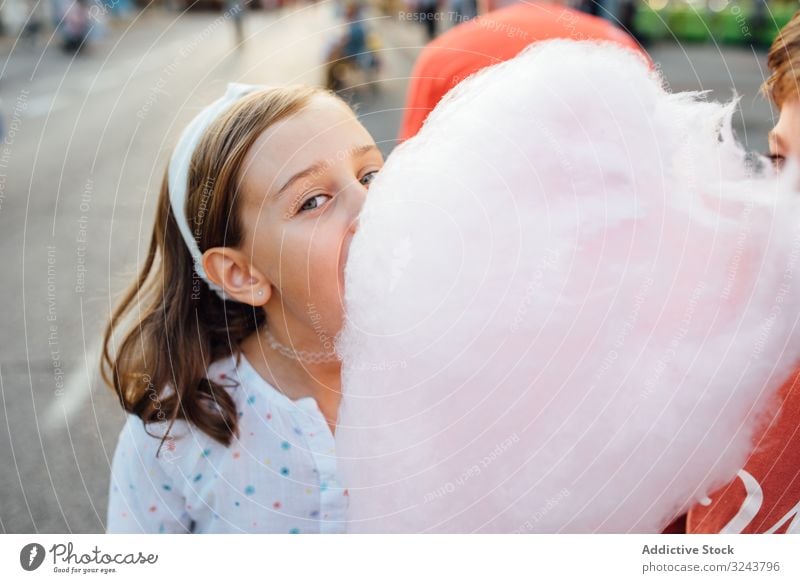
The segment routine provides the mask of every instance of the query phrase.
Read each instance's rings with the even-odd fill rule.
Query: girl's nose
[[[350,215],[350,224],[349,229],[354,233],[358,225],[358,217],[361,211],[367,195],[368,188],[355,179],[348,185],[347,190],[344,194],[347,202],[347,208]]]

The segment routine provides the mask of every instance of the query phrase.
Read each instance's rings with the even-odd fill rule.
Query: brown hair
[[[767,61],[768,67],[772,73],[762,86],[762,90],[779,108],[783,106],[784,102],[794,97],[800,97],[800,11],[798,11],[780,32],[773,42],[769,51]]]
[[[155,222],[146,259],[135,280],[123,293],[105,329],[100,367],[103,380],[116,391],[124,410],[140,417],[146,424],[167,421],[169,429],[177,418],[186,420],[222,444],[229,445],[237,432],[238,415],[233,400],[224,387],[205,377],[210,362],[232,354],[240,342],[264,323],[267,316],[263,309],[230,300],[224,301],[195,273],[191,255],[182,238],[170,205],[167,172],[160,191]],[[304,109],[316,95],[334,95],[319,87],[292,86],[262,90],[245,96],[211,124],[196,147],[191,160],[185,210],[189,225],[202,252],[214,246],[238,247],[244,236],[238,210],[242,166],[247,153],[255,141],[269,126]],[[119,329],[125,332],[113,356],[114,337]]]

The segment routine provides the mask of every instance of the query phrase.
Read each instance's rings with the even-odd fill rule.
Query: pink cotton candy
[[[747,458],[763,415],[779,406],[773,397],[800,356],[800,296],[795,278],[800,254],[800,215],[792,168],[780,178],[747,162],[730,129],[734,106],[705,102],[700,94],[670,94],[638,55],[609,45],[556,41],[535,45],[514,59],[469,78],[445,97],[417,136],[396,149],[372,185],[346,267],[347,324],[338,341],[343,360],[343,399],[335,438],[340,471],[349,493],[350,532],[658,532],[674,517],[734,477]]]

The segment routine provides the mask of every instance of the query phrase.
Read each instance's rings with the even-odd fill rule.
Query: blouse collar
[[[258,386],[270,401],[285,408],[294,409],[318,409],[318,405],[313,397],[307,396],[294,400],[265,380],[254,368],[245,356],[243,352],[239,351],[238,355],[235,353],[230,356],[232,364],[239,374],[242,379],[247,379],[244,386]],[[240,357],[237,364],[237,356]]]

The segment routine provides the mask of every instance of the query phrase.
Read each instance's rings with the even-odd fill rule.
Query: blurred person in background
[[[558,38],[585,40],[612,41],[638,51],[642,50],[633,38],[607,21],[566,7],[559,2],[549,2],[502,0],[480,0],[478,5],[482,16],[454,27],[431,42],[422,50],[414,66],[409,84],[399,140],[404,141],[417,133],[428,115],[445,94],[462,80],[481,69],[511,59],[533,42]]]
[[[379,42],[374,34],[366,28],[362,4],[356,0],[351,0],[344,5],[344,33],[334,39],[326,51],[326,87],[333,91],[339,91],[347,86],[346,78],[350,72],[361,73],[365,78],[365,83],[375,89],[374,82],[380,66],[380,62],[376,52],[379,48]]]
[[[418,5],[418,10],[419,18],[425,28],[428,40],[433,40],[437,34],[437,22],[439,6],[439,0],[419,0]]]
[[[89,11],[90,5],[88,0],[75,0],[67,2],[62,2],[60,6],[61,19],[58,25],[58,30],[61,37],[61,46],[64,51],[70,53],[77,53],[87,48],[87,41],[92,28],[92,22]]]
[[[46,5],[43,0],[25,0],[24,5],[25,20],[19,33],[20,41],[31,47],[35,47],[38,45],[40,36],[44,28],[46,17],[45,13]]]
[[[39,39],[48,19],[47,11],[50,5],[47,0],[8,0],[0,4],[0,34],[12,38],[18,38],[21,47],[36,47],[39,43]]]
[[[223,15],[231,21],[234,28],[235,40],[235,45],[238,49],[243,46],[245,40],[244,33],[244,16],[247,8],[247,4],[246,0],[225,0],[223,7]]]

